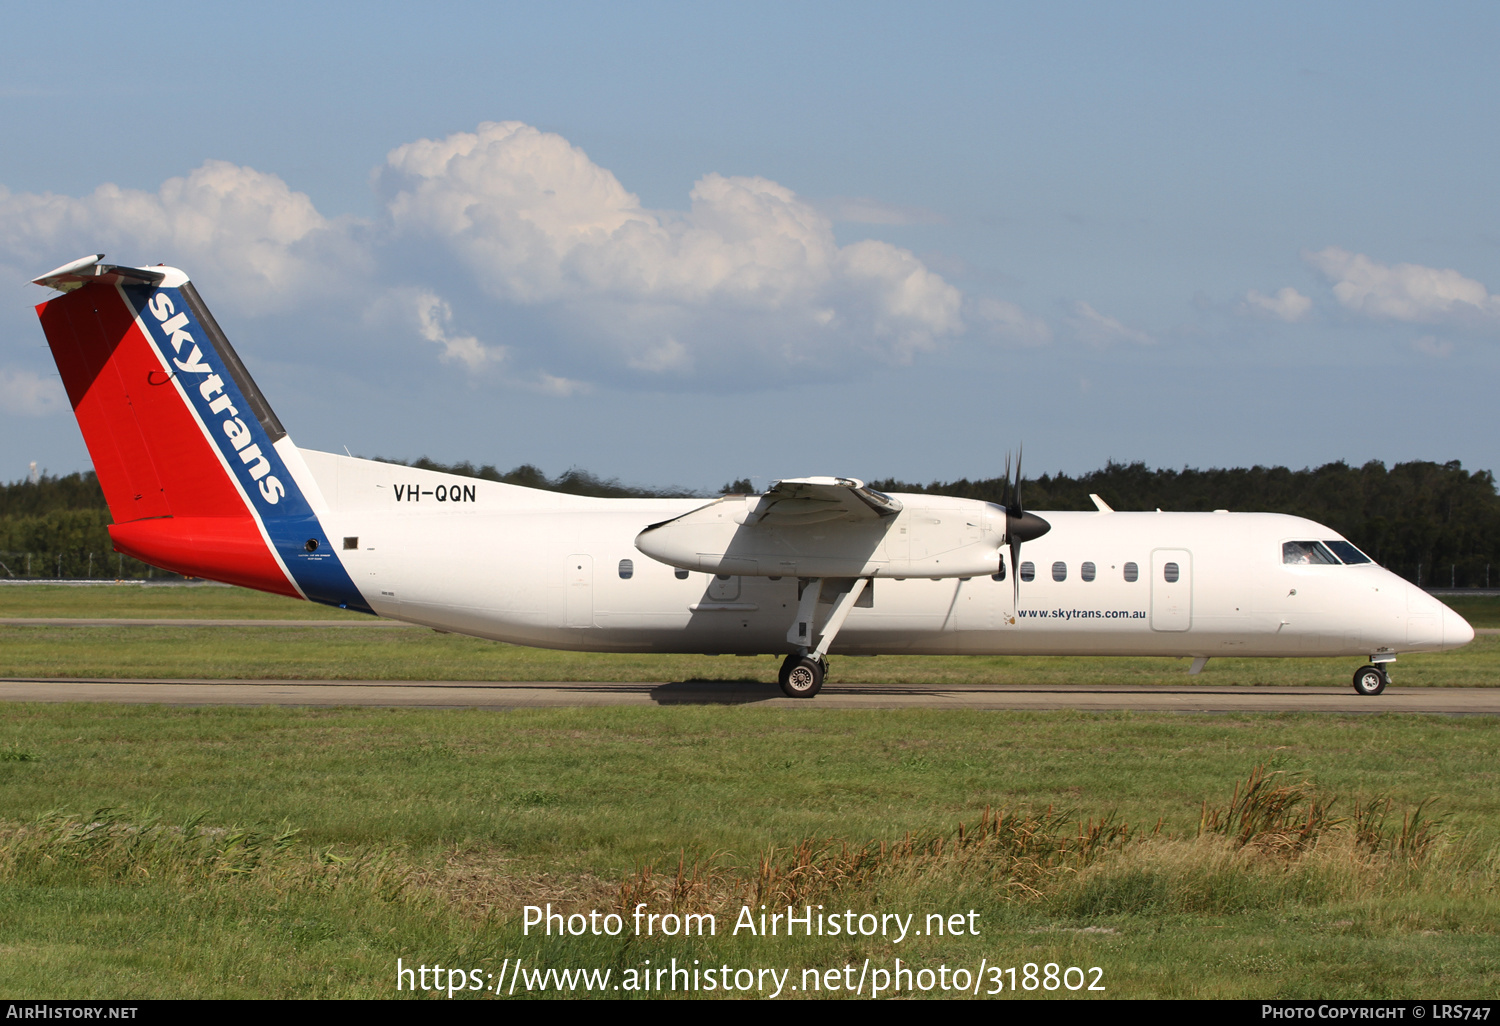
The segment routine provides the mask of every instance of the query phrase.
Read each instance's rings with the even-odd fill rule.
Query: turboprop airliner
[[[36,307],[115,523],[108,529],[116,550],[163,569],[465,634],[523,645],[586,651],[784,655],[779,681],[787,696],[810,699],[824,684],[830,653],[1143,655],[1189,657],[1195,675],[1212,657],[1362,657],[1353,688],[1366,696],[1383,692],[1397,653],[1445,651],[1473,640],[1471,625],[1445,605],[1383,568],[1334,531],[1307,519],[1268,513],[1115,512],[1096,495],[1094,511],[1036,513],[1021,506],[1019,464],[1004,503],[915,494],[884,494],[851,477],[787,477],[762,494],[703,499],[602,499],[567,495],[303,449],[294,444],[187,276],[177,268],[109,265],[100,254],[69,263],[34,280],[63,294]]]

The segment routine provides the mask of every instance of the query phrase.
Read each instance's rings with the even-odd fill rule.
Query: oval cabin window
[[[1163,568],[1163,575],[1166,583],[1176,583],[1180,577],[1180,569],[1178,564],[1174,562],[1166,562]]]
[[[686,569],[678,569],[674,570],[674,576],[680,580],[686,580],[690,574]]]
[[[1133,583],[1137,581],[1139,576],[1139,572],[1138,565],[1133,562],[1126,562],[1123,568],[1123,577],[1126,582]]]
[[[1094,581],[1096,577],[1096,565],[1092,562],[1083,562],[1080,568],[1080,575],[1083,581],[1088,582]]]
[[[618,571],[620,579],[630,579],[633,575],[633,561],[628,558],[620,560],[618,567]]]
[[[1067,567],[1065,562],[1059,561],[1052,564],[1052,577],[1055,582],[1061,582],[1066,580],[1067,576]]]
[[[1023,582],[1030,582],[1034,580],[1035,576],[1035,565],[1030,561],[1025,561],[1020,564],[1019,572],[1020,578]]]

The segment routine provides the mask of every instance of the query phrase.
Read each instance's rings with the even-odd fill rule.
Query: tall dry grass
[[[1388,796],[1354,801],[1350,816],[1335,815],[1341,798],[1263,765],[1254,767],[1223,804],[1203,802],[1196,833],[1178,835],[1164,829],[1165,817],[1143,830],[1107,814],[1079,819],[1053,807],[988,809],[976,820],[944,833],[907,834],[895,842],[808,838],[787,846],[769,848],[746,866],[724,851],[696,860],[681,852],[673,864],[646,863],[620,882],[615,905],[626,913],[642,902],[666,912],[701,912],[738,904],[800,907],[876,886],[913,889],[958,883],[978,887],[1005,901],[1044,904],[1062,914],[1081,916],[1158,912],[1211,912],[1353,898],[1397,891],[1470,889],[1493,895],[1500,877],[1500,851],[1480,852],[1444,831],[1432,814],[1435,797],[1401,810]]]

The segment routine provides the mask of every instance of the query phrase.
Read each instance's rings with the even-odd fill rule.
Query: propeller
[[[1006,516],[1006,536],[1009,546],[1011,559],[1010,574],[1013,582],[1014,608],[1019,608],[1020,554],[1022,543],[1041,537],[1050,531],[1051,525],[1041,517],[1024,511],[1021,498],[1021,485],[1022,449],[1017,450],[1014,483],[1011,478],[1009,453],[1006,458],[1005,485],[1003,500]]]

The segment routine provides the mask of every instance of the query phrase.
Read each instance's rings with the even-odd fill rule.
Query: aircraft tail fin
[[[64,293],[36,308],[112,515],[111,536],[118,550],[171,571],[368,611],[313,510],[322,503],[294,445],[187,276],[173,267],[136,268],[102,264],[102,254],[69,263],[34,280]]]

